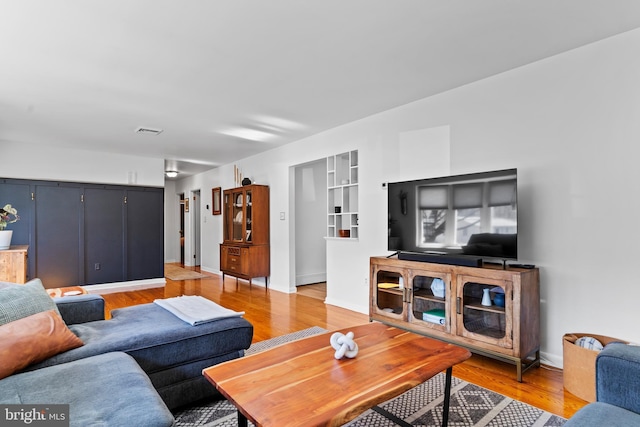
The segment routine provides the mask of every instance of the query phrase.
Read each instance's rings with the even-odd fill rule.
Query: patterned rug
[[[555,415],[454,377],[452,381],[449,418],[449,426],[541,427],[546,426],[562,426],[566,420]],[[442,372],[426,382],[379,406],[386,411],[414,426],[440,426],[442,422],[442,405],[444,396],[445,376]],[[203,403],[175,412],[176,426],[183,427],[237,427],[236,408],[225,400]],[[246,354],[257,352],[287,342],[326,331],[318,326],[253,344]],[[368,410],[345,426],[352,427],[396,427],[397,424],[372,410]]]

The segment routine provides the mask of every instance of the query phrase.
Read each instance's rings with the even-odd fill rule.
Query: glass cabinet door
[[[235,192],[231,194],[233,199],[232,219],[233,223],[232,232],[232,241],[243,241],[244,238],[243,233],[244,215],[245,217],[244,208],[244,197],[243,192]]]
[[[446,331],[450,331],[450,326],[448,313],[449,307],[448,300],[451,298],[449,294],[451,278],[449,274],[427,273],[418,273],[410,278],[412,286],[411,308],[412,308],[410,321],[424,327]]]
[[[223,213],[224,225],[224,235],[223,240],[227,241],[231,240],[232,236],[233,224],[233,215],[232,196],[228,193],[224,191],[223,197],[224,215]]]
[[[457,310],[459,318],[459,333],[464,336],[470,337],[481,341],[498,345],[505,348],[512,348],[512,303],[511,299],[512,291],[512,283],[507,281],[494,281],[487,279],[474,278],[467,276],[458,276],[458,287]]]
[[[252,194],[251,190],[247,190],[245,194],[245,235],[244,237],[246,242],[250,243],[252,240]]]
[[[405,307],[405,293],[404,278],[401,272],[395,271],[380,270],[375,273],[377,278],[377,288],[375,296],[376,300],[375,302],[378,313],[387,316],[395,318],[403,318]]]

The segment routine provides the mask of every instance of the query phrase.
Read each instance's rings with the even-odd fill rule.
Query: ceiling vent
[[[141,134],[153,135],[157,135],[163,132],[163,130],[161,129],[156,129],[144,127],[138,127],[135,131],[136,133]]]

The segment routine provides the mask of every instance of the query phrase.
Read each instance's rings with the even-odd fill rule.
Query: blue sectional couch
[[[243,317],[226,318],[195,326],[190,325],[156,304],[150,303],[111,311],[111,319],[72,324],[68,327],[84,342],[83,346],[57,355],[29,368],[37,369],[109,352],[120,351],[132,356],[149,377],[154,386],[169,408],[173,409],[215,395],[218,391],[202,376],[202,370],[207,367],[243,356],[245,350],[250,346],[253,334],[253,326]],[[90,319],[96,319],[96,311],[104,313],[103,299],[94,295],[58,298],[57,303],[63,319],[84,320],[81,315],[84,306]]]
[[[601,351],[596,360],[596,402],[589,404],[581,409],[566,423],[564,427],[600,427],[605,426],[628,427],[635,427],[640,426],[640,347],[619,343],[613,343],[608,345]]]
[[[70,420],[72,426],[106,425],[171,426],[174,420],[169,410],[217,395],[218,391],[202,376],[202,370],[209,366],[243,356],[245,350],[250,346],[254,327],[243,317],[226,318],[195,326],[190,325],[154,303],[113,310],[109,320],[104,320],[104,299],[95,295],[83,295],[55,299],[55,306],[70,331],[83,341],[83,345],[62,352],[30,365],[21,371],[0,380],[0,404],[70,404]],[[0,320],[5,320],[0,306]]]
[[[69,426],[87,427],[92,426],[117,426],[156,427],[171,426],[175,423],[173,416],[153,387],[148,377],[131,357],[121,352],[112,352],[28,372],[16,374],[0,380],[0,403],[21,405],[38,404],[69,404]]]

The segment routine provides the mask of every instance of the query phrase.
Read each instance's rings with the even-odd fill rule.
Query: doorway
[[[327,163],[325,158],[296,166],[294,170],[294,214],[295,222],[294,226],[295,242],[294,265],[295,287],[318,283],[326,282],[326,249],[327,187]]]
[[[201,211],[200,213],[201,197],[200,190],[196,190],[192,192],[192,204],[191,208],[192,216],[192,228],[193,256],[194,266],[201,266]]]
[[[185,259],[185,252],[184,248],[185,242],[184,234],[185,226],[185,208],[184,193],[179,193],[179,215],[180,219],[179,238],[180,257],[180,261],[181,265],[184,265]]]

